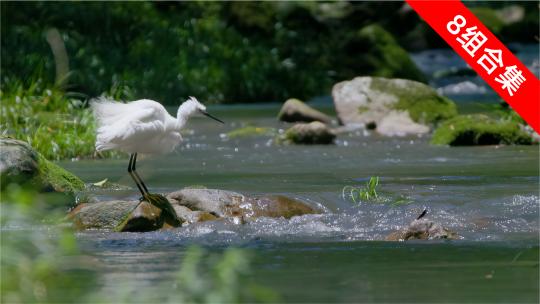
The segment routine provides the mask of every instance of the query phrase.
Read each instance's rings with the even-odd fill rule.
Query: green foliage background
[[[402,74],[374,70],[370,63],[381,59],[369,57],[371,41],[364,39],[358,31],[366,25],[377,24],[392,34],[400,45],[410,50],[447,46],[434,32],[424,26],[414,11],[405,9],[402,2],[341,2],[51,2],[1,2],[1,52],[2,84],[19,79],[25,87],[40,78],[47,84],[54,83],[54,60],[44,33],[48,28],[58,28],[66,46],[71,68],[67,90],[93,97],[114,88],[129,92],[124,98],[153,98],[165,104],[178,104],[182,98],[193,95],[208,103],[223,103],[281,101],[291,97],[304,99],[329,92],[330,86],[339,81],[360,75],[374,75],[423,80],[423,76],[407,68]],[[493,30],[504,39],[533,42],[538,33],[538,9],[534,3],[524,3],[526,14],[523,21],[505,27],[494,9],[515,3],[498,2],[494,3],[468,3],[487,24],[492,24]],[[385,51],[381,56],[391,56],[390,61],[401,59],[390,50],[374,50],[375,54]],[[521,29],[519,35],[515,33],[514,27]]]

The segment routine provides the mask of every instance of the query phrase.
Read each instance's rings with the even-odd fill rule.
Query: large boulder
[[[414,81],[402,79],[391,79],[376,77],[357,77],[351,80],[338,83],[333,87],[332,94],[337,114],[341,123],[345,125],[375,125],[378,132],[387,136],[428,133],[434,124],[457,115],[457,108],[454,102],[440,95],[432,88],[424,84]]]
[[[1,182],[2,188],[11,183],[29,185],[43,191],[50,191],[70,193],[72,194],[85,189],[85,184],[80,179],[71,173],[49,161],[36,151],[26,142],[10,138],[0,138],[0,164]]]
[[[360,72],[365,75],[369,75],[381,77],[410,79],[422,82],[426,82],[426,78],[410,57],[406,50],[402,48],[390,33],[377,24],[372,24],[362,28],[345,44],[341,58],[341,66],[348,67],[350,72],[346,73],[341,72],[340,76],[348,78],[353,77]]]
[[[330,123],[331,121],[330,117],[323,113],[307,105],[303,102],[297,99],[288,99],[283,105],[278,115],[278,120],[286,122],[306,122],[319,121],[323,123]]]
[[[516,121],[491,118],[482,114],[475,114],[471,115],[460,115],[441,124],[435,131],[431,140],[431,144],[457,146],[482,145],[495,145],[504,144],[509,145],[513,144],[520,145],[529,145],[533,143],[533,139],[531,135],[524,131],[520,124]]]
[[[327,126],[320,122],[316,121],[309,123],[300,123],[296,124],[290,128],[283,134],[279,135],[276,139],[276,143],[293,144],[332,144],[337,135]]]
[[[188,188],[168,194],[167,197],[173,206],[177,205],[186,207],[191,210],[208,212],[218,218],[242,217],[243,221],[259,217],[281,217],[288,218],[301,215],[319,213],[319,211],[302,202],[282,196],[262,197],[249,197],[236,192],[216,189],[199,189]]]

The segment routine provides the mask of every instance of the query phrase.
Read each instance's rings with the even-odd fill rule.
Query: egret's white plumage
[[[160,154],[172,152],[182,140],[180,131],[186,123],[189,117],[199,112],[205,113],[206,107],[192,96],[179,107],[176,118],[170,115],[160,103],[152,100],[144,99],[126,103],[122,103],[102,97],[90,102],[98,124],[96,146],[96,151],[101,151],[114,149],[130,153]]]

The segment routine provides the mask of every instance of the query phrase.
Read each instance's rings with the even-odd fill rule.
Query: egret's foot
[[[172,223],[180,223],[179,219],[173,207],[166,197],[162,196],[164,195],[157,194],[153,194],[149,193],[144,195],[144,196],[140,198],[140,201],[146,201],[159,208],[164,212],[166,218],[168,218],[174,222]]]

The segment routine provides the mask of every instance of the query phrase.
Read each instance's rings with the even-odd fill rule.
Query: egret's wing
[[[130,113],[126,113],[126,115],[116,122],[108,126],[103,126],[98,129],[98,138],[103,138],[103,141],[112,142],[112,143],[121,141],[124,142],[128,141],[129,142],[140,141],[164,132],[164,124],[157,110],[153,108],[146,108],[144,109],[139,109]]]

